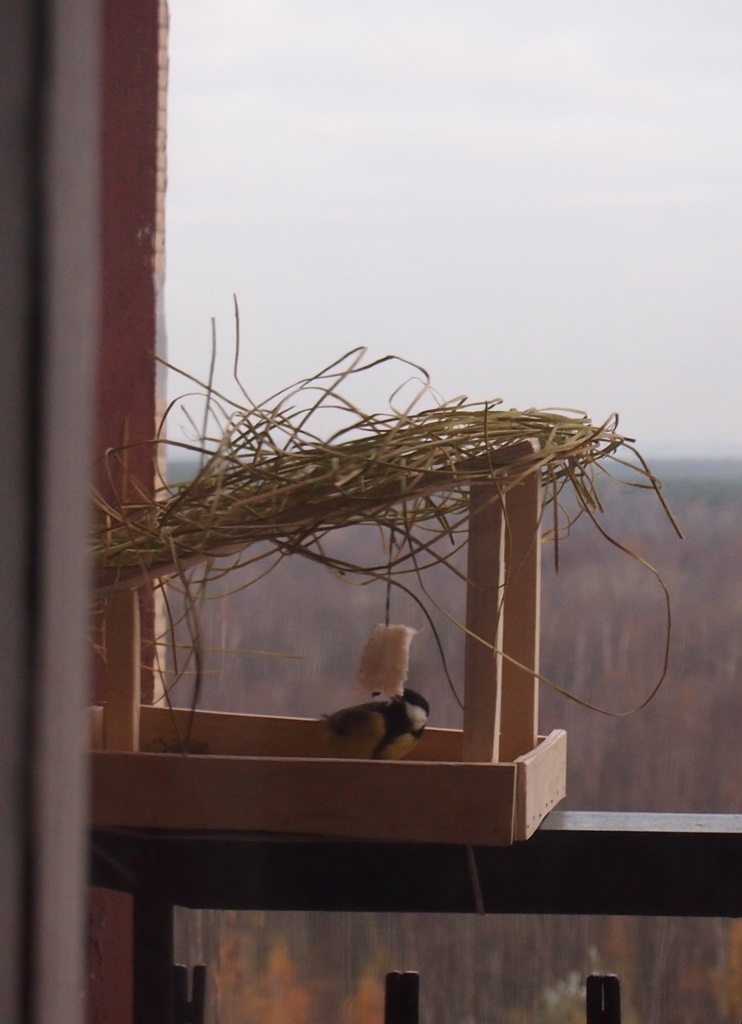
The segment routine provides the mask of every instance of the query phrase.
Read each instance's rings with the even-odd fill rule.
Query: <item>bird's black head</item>
[[[430,713],[430,709],[429,704],[425,697],[424,697],[417,692],[409,688],[405,688],[401,699],[405,702],[420,708],[425,712],[427,717]]]

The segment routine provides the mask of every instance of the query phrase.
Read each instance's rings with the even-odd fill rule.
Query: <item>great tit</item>
[[[342,758],[400,759],[410,752],[424,731],[429,714],[429,704],[425,698],[411,689],[404,689],[402,696],[390,696],[359,705],[339,710],[326,717],[327,729],[327,745],[331,755]]]

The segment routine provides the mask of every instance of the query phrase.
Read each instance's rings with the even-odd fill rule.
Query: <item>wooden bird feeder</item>
[[[550,810],[564,797],[566,781],[566,732],[558,729],[543,737],[538,732],[541,475],[538,465],[509,489],[491,480],[471,482],[468,550],[464,712],[463,731],[428,728],[412,755],[402,761],[365,761],[327,758],[323,740],[324,723],[318,720],[168,709],[141,705],[139,691],[138,598],[136,588],[116,591],[108,601],[106,616],[108,670],[106,706],[95,709],[98,717],[92,760],[92,815],[93,827],[276,833],[371,840],[504,846],[530,837]],[[511,446],[510,458],[523,451],[522,444]],[[184,736],[189,738],[188,752],[183,752]]]

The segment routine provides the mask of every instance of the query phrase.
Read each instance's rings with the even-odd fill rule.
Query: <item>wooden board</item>
[[[137,591],[121,590],[107,596],[104,620],[104,633],[106,656],[103,672],[106,700],[103,724],[103,743],[107,750],[136,751],[139,746],[139,725],[141,690],[140,662],[141,656],[139,596]]]
[[[502,610],[505,576],[505,538],[503,508],[498,483],[471,487],[469,535],[467,550],[467,572],[465,662],[463,759],[468,762],[498,761],[500,757],[503,617]]]
[[[317,759],[249,758],[207,755],[202,757],[162,754],[135,754],[103,751],[93,753],[92,812],[94,827],[129,827],[155,829],[257,831],[395,841],[506,844],[512,841],[516,770],[514,765],[491,766],[417,762],[351,761]]]
[[[98,828],[126,827],[147,829],[272,832],[389,841],[493,845],[506,845],[531,832],[564,791],[564,743],[553,733],[518,763],[477,764],[422,761],[383,762],[300,757],[156,754],[102,751],[92,753],[92,824]]]
[[[501,678],[500,741],[499,756],[501,760],[513,761],[534,748],[538,732],[538,692],[540,609],[541,549],[541,481],[538,473],[533,473],[511,489],[505,495],[505,526],[503,542],[505,567],[504,616],[501,648],[509,657],[503,658]],[[530,671],[525,670],[518,665],[526,666]]]
[[[517,483],[506,479],[472,483],[470,490],[470,509],[467,557],[467,579],[463,761],[512,761],[535,747],[538,723],[538,690],[541,517],[542,500],[540,472],[536,469]],[[534,455],[539,445],[534,441],[527,443]]]
[[[555,730],[542,739],[534,749],[516,760],[517,773],[516,810],[514,828],[514,840],[525,840],[534,833],[544,818],[566,795],[567,733],[563,730]]]
[[[267,716],[142,706],[140,722],[140,750],[148,752],[181,752],[187,736],[189,752],[196,754],[225,754],[247,756],[326,757],[328,753],[324,742],[325,726],[322,720],[273,716]],[[462,737],[460,730],[434,729],[429,728],[407,760],[440,761],[460,761]]]

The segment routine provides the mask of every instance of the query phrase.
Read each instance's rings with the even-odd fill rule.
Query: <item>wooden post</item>
[[[500,760],[502,665],[503,618],[501,606],[505,575],[505,535],[503,509],[498,485],[489,482],[471,485],[467,571],[464,712],[462,760],[466,762],[490,762]]]
[[[417,972],[408,971],[402,972],[393,971],[386,974],[384,1020],[384,1024],[419,1024],[419,976]]]
[[[141,655],[138,593],[134,590],[121,590],[111,594],[107,601],[104,620],[106,651],[105,676],[104,741],[105,749],[120,751],[137,751],[139,747],[139,734]]]
[[[173,1024],[173,951],[174,947],[173,928],[173,903],[168,893],[157,851],[146,853],[139,866],[140,872],[134,894],[133,937],[134,956],[133,973],[134,1021],[138,1024]]]
[[[536,747],[538,732],[538,686],[540,609],[541,541],[541,503],[542,493],[540,473],[536,470],[505,494],[504,536],[505,570],[504,612],[502,649],[506,656],[503,660],[502,678],[500,759],[511,762]],[[527,672],[509,661],[507,656],[527,668]]]
[[[516,485],[489,481],[471,484],[467,573],[465,673],[465,702],[462,759],[469,762],[512,761],[536,747],[538,732],[538,686],[540,607],[540,546],[542,490],[540,472],[537,468]],[[534,452],[535,443],[528,442]]]

